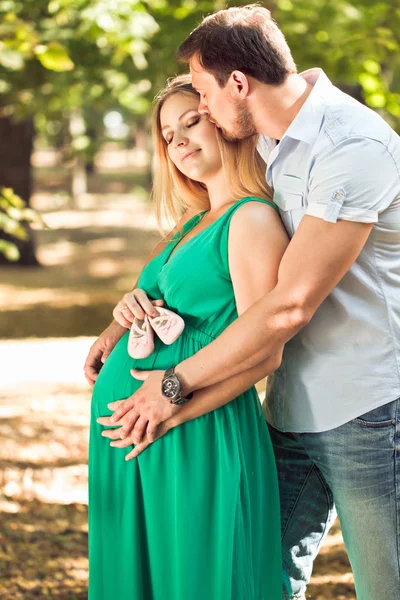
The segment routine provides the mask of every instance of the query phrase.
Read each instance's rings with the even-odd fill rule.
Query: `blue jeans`
[[[345,544],[354,575],[357,600],[400,600],[400,398],[363,415],[335,429],[320,433],[282,433],[269,426],[277,462],[281,499],[282,521],[283,581],[283,599],[295,599],[303,595],[310,578],[314,559],[337,514],[340,520]]]

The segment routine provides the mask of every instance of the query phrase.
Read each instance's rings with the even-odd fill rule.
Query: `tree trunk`
[[[72,170],[72,174],[71,189],[73,201],[73,205],[75,208],[79,208],[80,204],[79,204],[81,196],[87,193],[87,172],[85,166],[85,159],[83,155],[79,154],[75,158],[73,162]]]
[[[74,208],[78,209],[81,196],[87,193],[87,173],[85,167],[85,158],[83,152],[77,152],[74,158],[72,168],[71,190]],[[69,128],[71,137],[73,141],[86,133],[86,126],[85,121],[80,110],[76,109],[70,116]]]
[[[9,187],[29,204],[32,189],[31,156],[33,148],[34,127],[32,119],[17,123],[8,117],[0,117],[0,187]],[[39,266],[35,254],[35,250],[32,230],[27,226],[28,237],[26,241],[17,240],[0,230],[0,238],[14,242],[20,252],[20,257],[16,264],[28,266]],[[11,264],[4,256],[0,253],[0,265]]]

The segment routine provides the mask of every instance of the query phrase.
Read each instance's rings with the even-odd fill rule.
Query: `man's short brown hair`
[[[284,36],[271,16],[270,11],[258,5],[253,4],[245,6],[229,8],[208,16],[200,24],[181,45],[178,51],[177,59],[182,62],[189,62],[192,57],[196,57],[205,70],[212,73],[221,87],[225,86],[230,75],[235,69],[264,83],[272,85],[278,85],[284,82],[289,73],[296,73],[296,66],[294,62]]]

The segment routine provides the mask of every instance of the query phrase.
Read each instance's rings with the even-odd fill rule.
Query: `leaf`
[[[367,93],[374,93],[379,91],[381,87],[381,83],[380,79],[376,76],[369,73],[361,73],[358,78],[359,82]]]
[[[384,107],[386,103],[386,99],[384,94],[380,92],[378,92],[367,96],[366,100],[368,105],[373,108],[382,108]]]
[[[21,226],[19,222],[9,217],[5,213],[0,213],[0,229],[6,233],[14,236],[22,240],[27,239],[27,233],[25,229]]]
[[[72,71],[75,65],[68,55],[66,48],[57,42],[50,42],[47,46],[39,45],[34,49],[38,59],[46,69],[58,72]]]
[[[8,260],[12,261],[16,261],[20,258],[20,253],[17,247],[14,243],[8,242],[4,240],[0,240],[0,253],[2,253]]]
[[[24,66],[24,58],[22,53],[15,49],[10,48],[6,47],[0,45],[0,64],[4,67],[13,70],[22,70]]]
[[[5,209],[6,214],[12,219],[15,221],[22,221],[24,218],[24,209],[14,208],[16,207],[10,206],[9,207]],[[3,204],[2,207],[3,209]]]
[[[0,189],[0,196],[1,196],[7,201],[8,205],[13,206],[20,209],[24,208],[26,205],[25,201],[19,196],[16,194],[12,188],[8,188],[4,187]]]

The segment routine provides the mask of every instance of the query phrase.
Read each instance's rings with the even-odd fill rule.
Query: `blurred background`
[[[111,320],[111,310],[124,292],[131,289],[147,256],[160,237],[148,196],[151,185],[151,141],[149,132],[151,101],[168,77],[185,70],[174,58],[179,44],[206,14],[239,3],[149,0],[0,0],[0,467],[0,598],[12,600],[40,598],[81,599],[87,598],[87,446],[90,391],[83,377],[82,366],[91,343]],[[280,0],[265,2],[286,36],[300,71],[315,66],[322,67],[334,83],[381,114],[399,133],[400,127],[400,0],[372,1]],[[352,577],[340,534],[340,524],[336,524],[319,556],[308,595],[315,600],[355,600]]]

